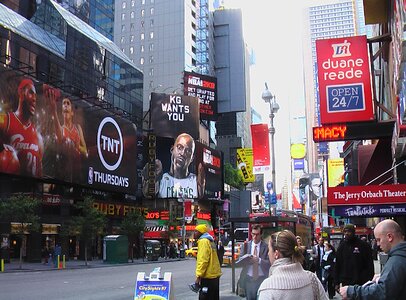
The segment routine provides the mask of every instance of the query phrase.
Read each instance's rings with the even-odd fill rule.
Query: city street
[[[0,274],[0,283],[1,299],[13,300],[28,299],[32,300],[41,299],[99,299],[97,300],[108,299],[122,300],[134,299],[134,290],[136,278],[138,272],[150,272],[157,267],[161,267],[161,272],[172,272],[174,299],[197,299],[197,294],[193,293],[187,285],[194,281],[194,277],[195,259],[187,259],[182,261],[170,261],[160,263],[99,267],[84,269],[73,269],[27,272],[17,272]],[[220,295],[221,299],[242,299],[231,293],[231,268],[222,268],[223,274],[220,283]]]

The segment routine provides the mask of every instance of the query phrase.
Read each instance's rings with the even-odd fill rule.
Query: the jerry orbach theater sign
[[[336,187],[328,188],[328,206],[355,205],[363,205],[386,204],[397,204],[406,203],[406,184],[395,184],[391,185],[380,185],[358,186]]]

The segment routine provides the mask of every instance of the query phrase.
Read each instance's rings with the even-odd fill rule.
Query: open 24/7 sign
[[[354,37],[347,37],[321,40],[317,40],[316,44],[318,71],[318,76],[320,103],[320,114],[321,124],[328,124],[340,122],[347,122],[370,121],[374,119],[370,72],[366,36],[356,36]]]

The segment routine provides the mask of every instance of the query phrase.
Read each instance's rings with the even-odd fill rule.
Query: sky
[[[304,115],[304,101],[302,59],[302,18],[303,14],[302,1],[292,0],[285,0],[281,1],[273,0],[224,0],[225,8],[240,8],[242,12],[244,37],[249,48],[253,49],[256,59],[255,65],[250,69],[251,105],[261,114],[263,123],[269,122],[269,104],[265,104],[261,97],[262,93],[265,89],[264,83],[267,82],[270,91],[275,96],[280,108],[274,119],[275,135],[275,148],[276,190],[278,194],[284,182],[290,183],[290,136],[294,137],[297,131],[289,120],[298,115]]]

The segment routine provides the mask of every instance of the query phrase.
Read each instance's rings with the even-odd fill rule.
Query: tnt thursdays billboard
[[[98,189],[132,194],[136,193],[136,162],[137,150],[135,125],[127,120],[113,116],[109,111],[102,109],[87,102],[27,76],[21,77],[16,72],[0,67],[0,96],[1,101],[0,126],[0,173],[12,174],[27,177],[43,179],[51,179]]]
[[[354,37],[348,37],[329,39],[316,40],[317,63],[318,69],[318,78],[320,102],[320,118],[321,124],[327,124],[344,122],[349,122],[370,121],[374,119],[373,104],[372,97],[370,68],[366,36],[356,36]]]

